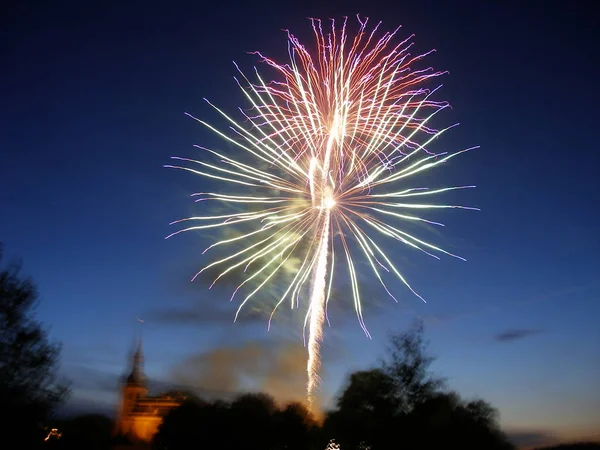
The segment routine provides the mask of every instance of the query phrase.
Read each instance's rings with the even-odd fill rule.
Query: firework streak
[[[445,192],[474,186],[423,188],[408,185],[414,177],[476,147],[452,153],[432,153],[429,144],[454,125],[440,130],[433,128],[432,119],[449,105],[431,98],[438,88],[429,86],[442,72],[416,67],[430,52],[415,56],[411,54],[412,36],[404,40],[395,39],[398,31],[379,33],[380,23],[369,30],[366,19],[358,18],[358,30],[352,38],[347,31],[347,20],[324,31],[321,20],[311,19],[316,43],[316,50],[312,53],[287,31],[289,62],[281,64],[256,52],[262,61],[277,73],[274,81],[266,82],[257,70],[251,80],[236,66],[241,76],[235,79],[250,106],[239,122],[206,100],[230,127],[224,131],[200,119],[194,118],[235,148],[237,152],[222,152],[204,147],[197,147],[208,157],[201,160],[174,157],[179,163],[168,167],[181,169],[218,181],[217,191],[197,194],[201,200],[212,200],[230,208],[228,213],[187,218],[172,223],[191,221],[196,223],[174,233],[223,227],[246,227],[239,235],[215,241],[210,247],[242,244],[240,251],[235,250],[209,264],[198,273],[217,266],[222,268],[215,281],[233,270],[244,270],[245,278],[232,295],[249,282],[252,290],[242,301],[237,312],[288,264],[297,262],[276,308],[287,300],[293,308],[299,306],[301,297],[308,299],[304,328],[308,333],[308,399],[311,406],[319,379],[320,345],[327,307],[332,292],[335,252],[339,252],[346,269],[358,320],[365,334],[370,336],[363,319],[355,255],[370,266],[374,276],[393,299],[381,275],[391,274],[421,299],[377,242],[387,237],[439,259],[438,253],[463,259],[417,237],[403,225],[419,223],[442,225],[417,215],[421,210],[450,208],[477,209],[461,206],[428,203],[427,198]]]

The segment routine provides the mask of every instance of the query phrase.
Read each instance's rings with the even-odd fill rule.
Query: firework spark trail
[[[325,316],[326,290],[326,283],[329,237],[331,217],[331,210],[335,205],[332,187],[328,185],[329,157],[335,138],[332,133],[329,139],[320,178],[316,172],[320,162],[316,158],[312,158],[309,173],[309,182],[311,195],[312,207],[319,211],[315,228],[318,245],[316,263],[312,280],[313,287],[309,302],[309,308],[306,319],[310,322],[309,329],[307,372],[308,376],[307,390],[308,400],[311,407],[314,401],[313,393],[319,381],[320,351],[320,344]],[[319,185],[318,190],[315,183]]]
[[[313,289],[310,299],[308,316],[310,317],[307,371],[308,376],[307,391],[309,405],[312,407],[314,400],[314,393],[319,381],[320,353],[320,343],[322,339],[322,332],[325,315],[325,297],[326,287],[327,251],[329,234],[330,218],[330,214],[328,210],[324,215],[322,227],[319,230],[320,236],[317,262],[313,278]]]
[[[206,100],[229,126],[227,132],[189,115],[239,151],[225,153],[210,148],[195,146],[211,158],[204,160],[174,157],[180,163],[166,166],[181,169],[217,181],[231,190],[220,194],[221,189],[195,194],[197,202],[219,203],[230,208],[224,213],[186,218],[172,223],[197,222],[170,235],[192,230],[239,229],[241,234],[216,241],[205,250],[230,245],[243,247],[203,267],[193,278],[210,268],[223,267],[213,283],[233,271],[242,271],[245,278],[234,291],[231,300],[246,285],[254,287],[240,303],[235,317],[251,298],[282,272],[292,274],[269,319],[269,326],[276,309],[287,299],[292,308],[299,307],[301,297],[309,290],[304,327],[308,332],[307,395],[311,403],[319,381],[320,345],[334,278],[335,249],[341,250],[347,268],[354,305],[359,323],[366,335],[370,336],[363,319],[358,276],[354,254],[359,252],[387,293],[396,300],[386,285],[385,276],[393,275],[413,293],[422,299],[383,250],[379,240],[389,238],[438,259],[441,254],[463,259],[402,229],[402,223],[424,223],[443,226],[416,213],[442,208],[477,209],[461,206],[423,202],[418,200],[473,186],[456,186],[431,189],[406,185],[416,176],[430,170],[475,147],[452,153],[433,153],[428,146],[452,126],[437,131],[431,124],[436,115],[448,107],[448,103],[432,100],[438,88],[426,87],[435,78],[444,74],[429,67],[415,68],[430,52],[414,56],[410,53],[413,35],[394,44],[399,28],[382,34],[379,30],[381,23],[367,31],[368,19],[358,18],[358,30],[353,37],[347,32],[347,19],[338,30],[332,19],[330,31],[324,32],[321,20],[311,19],[316,45],[314,55],[287,30],[289,62],[282,65],[256,51],[261,60],[279,75],[274,81],[266,82],[255,68],[253,82],[235,65],[240,77],[235,80],[251,107],[248,111],[240,110],[244,120],[240,123]]]

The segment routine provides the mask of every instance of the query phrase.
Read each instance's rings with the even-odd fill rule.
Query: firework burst
[[[210,158],[196,159],[174,157],[180,164],[166,166],[181,169],[219,181],[219,188],[198,195],[202,201],[211,200],[229,208],[222,214],[189,217],[173,223],[196,222],[168,236],[191,230],[244,227],[244,231],[235,236],[216,240],[209,248],[228,245],[235,249],[204,267],[196,276],[209,269],[220,268],[216,281],[232,271],[242,270],[246,277],[235,290],[231,298],[245,285],[252,286],[235,314],[293,260],[297,263],[273,311],[285,301],[296,308],[307,298],[304,330],[308,332],[308,398],[311,403],[319,380],[320,348],[323,326],[334,280],[335,252],[339,252],[346,268],[358,321],[368,337],[369,333],[364,323],[356,264],[356,257],[368,263],[374,276],[393,299],[383,276],[392,275],[420,298],[378,242],[384,237],[437,258],[439,253],[463,259],[417,237],[404,225],[417,222],[439,225],[418,215],[421,210],[451,208],[476,209],[468,207],[430,203],[425,199],[447,191],[475,186],[459,186],[430,189],[410,186],[413,177],[438,166],[471,148],[453,153],[433,153],[428,145],[453,126],[439,130],[431,126],[432,118],[450,105],[432,99],[437,87],[430,88],[431,80],[443,74],[428,67],[416,68],[430,52],[414,56],[410,52],[413,35],[404,40],[396,39],[397,31],[379,33],[380,23],[368,30],[367,19],[358,18],[358,31],[350,38],[346,18],[337,30],[334,20],[325,32],[321,20],[311,19],[316,45],[312,53],[287,31],[289,61],[283,65],[257,52],[259,58],[277,73],[273,81],[266,82],[256,69],[251,80],[235,65],[240,75],[236,80],[250,106],[237,121],[207,100],[229,126],[226,132],[200,119],[193,118],[237,149],[233,153],[198,146]]]

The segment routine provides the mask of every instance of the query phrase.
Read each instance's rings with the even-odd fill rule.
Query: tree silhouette
[[[361,371],[350,374],[349,383],[337,403],[338,408],[342,410],[352,411],[358,415],[362,415],[376,412],[379,414],[394,415],[397,411],[398,406],[396,397],[394,396],[395,384],[393,379],[381,369],[374,369],[367,371]]]
[[[240,395],[231,405],[230,414],[232,423],[236,424],[237,431],[233,437],[232,448],[236,448],[240,450],[263,449],[273,448],[274,443],[274,435],[273,416],[277,409],[275,402],[272,397],[265,394],[252,393]]]
[[[387,440],[386,436],[394,428],[393,424],[397,417],[398,403],[394,393],[394,380],[381,369],[373,369],[368,371],[361,371],[351,374],[347,385],[337,402],[337,410],[329,415],[324,425],[325,432],[328,436],[335,437],[343,449],[348,448],[352,449],[359,448],[361,442],[367,442],[371,445]]]
[[[428,344],[424,338],[424,328],[422,322],[417,322],[411,329],[406,332],[390,336],[386,355],[381,362],[382,369],[393,381],[394,386],[393,393],[398,404],[399,412],[409,413],[417,404],[424,401],[445,387],[445,379],[430,372],[429,368],[435,358],[428,354],[427,348]]]
[[[491,450],[508,450],[514,448],[508,441],[500,429],[497,422],[497,411],[486,402],[480,399],[469,402],[463,401],[457,393],[449,392],[436,394],[416,406],[412,413],[406,419],[412,442],[418,443],[419,448],[444,448],[449,446],[466,450],[475,450],[483,448]]]
[[[284,408],[275,412],[273,416],[273,449],[280,450],[286,449],[291,450],[301,450],[308,449],[315,437],[316,423],[308,410],[303,404],[294,402],[289,404]]]
[[[458,394],[445,391],[443,379],[431,373],[429,368],[434,359],[428,354],[421,323],[407,332],[391,336],[387,354],[381,361],[381,367],[352,374],[337,403],[338,408],[329,415],[324,426],[326,434],[340,443],[343,450],[402,448],[415,450],[460,448],[464,450],[479,449],[501,450],[514,448],[498,428],[495,409],[483,400],[463,401]]]
[[[43,442],[44,434],[43,424],[50,416],[54,410],[65,398],[68,391],[66,387],[57,382],[57,374],[60,351],[60,347],[56,344],[49,342],[47,333],[34,317],[37,295],[36,287],[31,280],[20,275],[20,263],[12,262],[4,268],[0,268],[0,396],[5,414],[0,423],[0,435],[18,440],[23,448],[33,448]],[[4,253],[0,244],[0,264]]]
[[[295,403],[290,404],[282,409],[278,409],[273,399],[265,394],[250,393],[241,395],[230,404],[223,402],[206,403],[199,401],[187,401],[167,414],[153,441],[154,449],[181,450],[200,447],[213,448],[234,448],[238,450],[252,449],[271,450],[301,450],[310,448],[315,436],[314,432],[315,423],[312,417],[303,405]]]

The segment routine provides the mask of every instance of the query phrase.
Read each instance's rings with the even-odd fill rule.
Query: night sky
[[[281,59],[287,53],[285,27],[310,44],[310,17],[368,16],[388,31],[402,24],[401,37],[414,33],[417,51],[438,50],[426,62],[448,73],[437,98],[449,100],[453,108],[443,114],[444,124],[461,123],[435,143],[435,151],[453,151],[479,144],[482,148],[460,157],[427,178],[441,184],[477,184],[477,189],[453,194],[453,202],[479,207],[481,211],[451,211],[439,216],[446,226],[435,242],[467,258],[466,262],[444,257],[440,262],[398,246],[390,251],[410,281],[428,301],[427,305],[398,285],[399,305],[367,284],[366,322],[374,339],[366,339],[354,317],[350,298],[338,298],[330,314],[334,326],[326,331],[322,403],[330,406],[349,372],[376,364],[389,332],[405,330],[417,317],[424,320],[436,371],[448,377],[449,385],[466,397],[481,396],[500,409],[502,426],[521,444],[576,438],[600,437],[600,327],[600,264],[597,112],[599,93],[598,21],[590,2],[440,1],[373,1],[359,2],[206,2],[17,2],[0,12],[1,85],[0,118],[0,237],[7,255],[23,258],[24,272],[36,281],[40,294],[39,318],[51,329],[51,336],[63,343],[62,372],[72,380],[71,407],[115,411],[118,376],[124,373],[136,332],[136,316],[142,317],[147,374],[157,387],[174,383],[198,387],[209,393],[267,389],[282,400],[303,395],[305,356],[298,317],[282,315],[268,334],[264,318],[249,316],[234,325],[229,287],[208,291],[205,281],[190,283],[190,278],[210,260],[200,254],[209,242],[192,233],[163,239],[176,229],[168,223],[198,210],[189,195],[207,187],[206,180],[162,167],[173,156],[199,156],[194,146],[219,143],[184,112],[212,121],[217,118],[202,97],[235,114],[237,106],[247,106],[234,81],[234,60],[248,72],[259,61],[247,52],[257,50]]]

